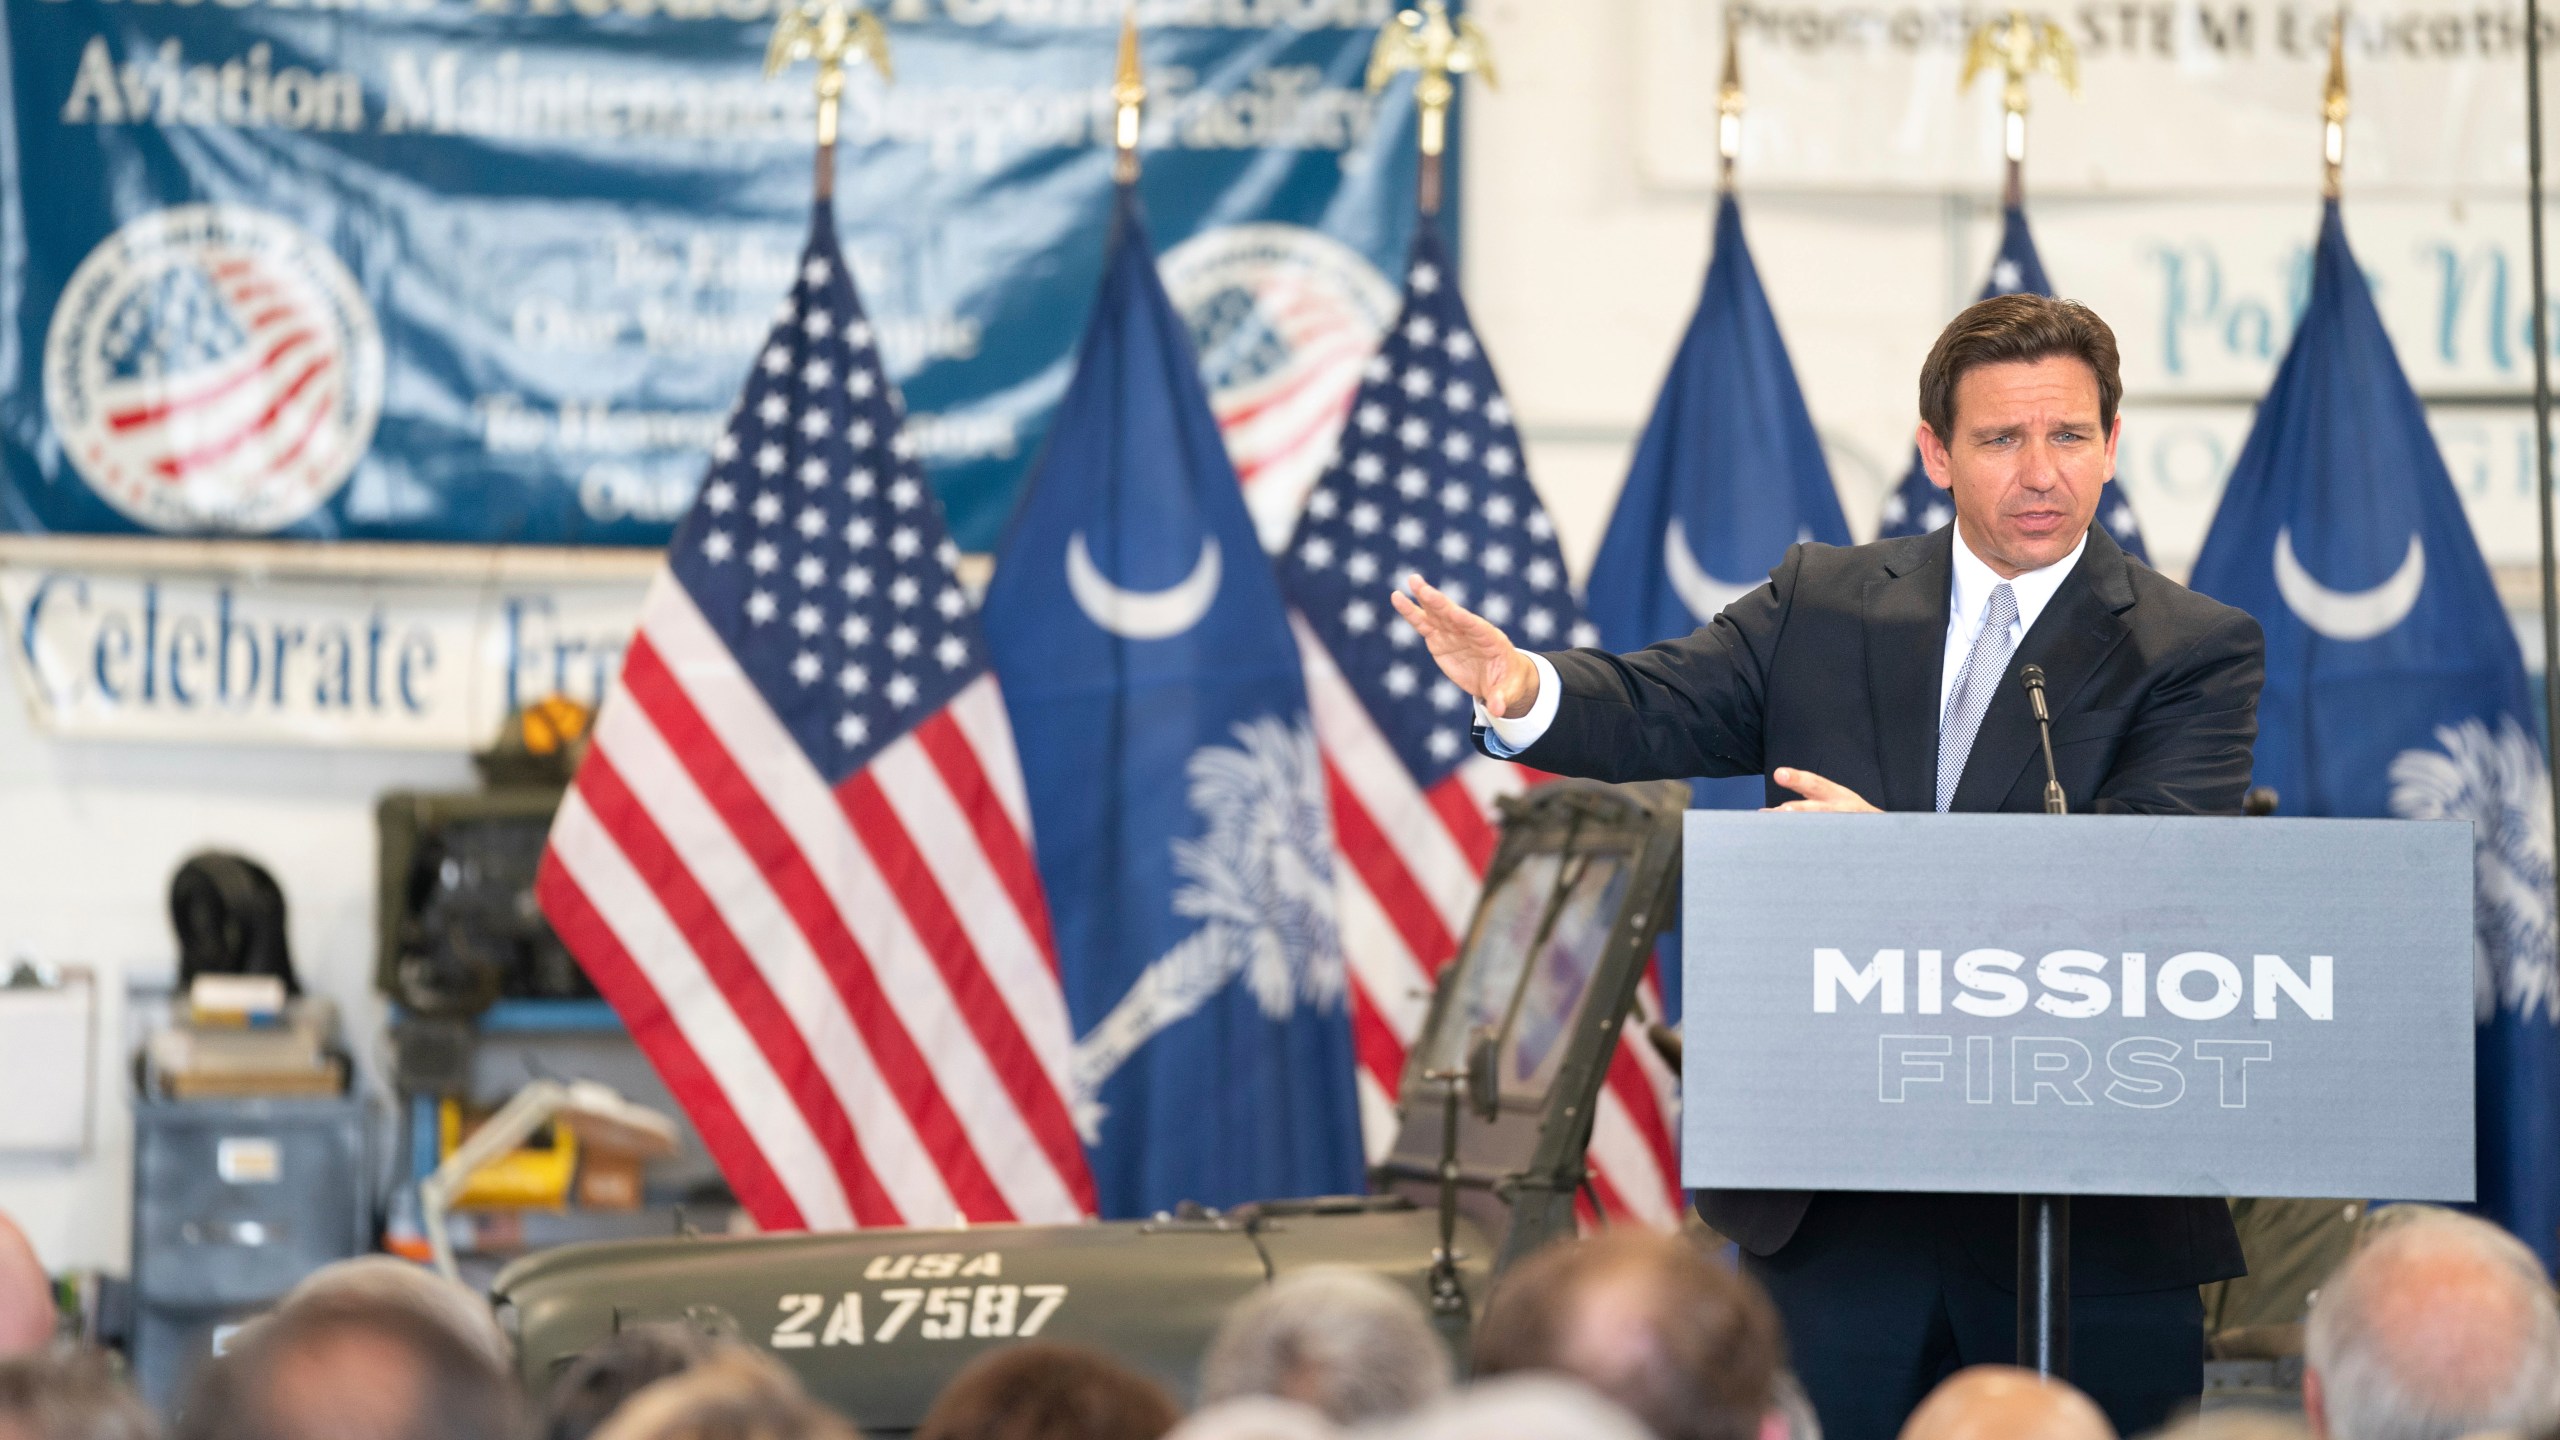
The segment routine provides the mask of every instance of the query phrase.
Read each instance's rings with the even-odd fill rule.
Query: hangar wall
[[[1712,7],[1661,0],[1489,0],[1476,6],[1500,54],[1504,89],[1470,102],[1464,220],[1469,298],[1529,437],[1531,465],[1578,575],[1595,550],[1635,436],[1696,294],[1710,232],[1712,193],[1694,152],[1662,134],[1713,101]],[[0,1159],[0,1206],[22,1220],[49,1266],[125,1269],[128,1133],[123,1114],[124,983],[165,983],[172,970],[164,887],[175,866],[196,847],[228,845],[266,861],[288,892],[296,957],[309,983],[339,1000],[360,1045],[375,1045],[382,1012],[371,996],[374,799],[389,788],[467,788],[473,775],[461,754],[58,740],[33,729],[15,670],[0,666],[0,956],[97,966],[105,983],[96,1132],[79,1163]],[[2033,207],[2048,270],[2115,320],[2126,341],[2132,490],[2165,569],[2185,572],[2280,340],[2287,246],[2307,245],[2316,219],[2316,57],[2284,59],[2269,110],[2299,118],[2298,144],[2271,157],[2216,154],[2234,173],[2118,190],[2092,184],[2062,120],[2053,168],[2072,177]],[[1807,184],[1746,166],[1742,182],[1752,243],[1857,532],[1872,533],[1880,497],[1901,475],[1911,422],[1911,376],[1936,327],[1977,286],[1996,234],[1992,158],[1965,189],[1916,166],[1909,181]],[[2439,430],[2513,608],[2530,603],[2529,451],[2517,450],[2522,206],[2493,184],[2460,189],[2404,174],[2351,189],[2348,215],[2420,388],[2441,397]],[[2501,60],[2463,69],[2464,84],[2513,85]],[[2359,72],[2370,93],[2400,82],[2390,60]],[[2297,180],[2269,185],[2257,166]]]

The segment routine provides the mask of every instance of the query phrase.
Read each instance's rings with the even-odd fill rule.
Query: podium
[[[1822,815],[1695,811],[1686,816],[1683,886],[1684,1037],[1682,1183],[1693,1188],[2179,1196],[2368,1196],[2460,1202],[2473,1199],[2473,839],[2464,822],[2009,815]],[[2021,1364],[2066,1373],[2059,1281],[2020,1285]],[[2022,1276],[2042,1245],[2048,1278],[2067,1271],[2067,1218],[2022,1205]]]

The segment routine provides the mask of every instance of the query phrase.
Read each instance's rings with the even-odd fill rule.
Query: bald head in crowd
[[[0,1359],[39,1352],[48,1347],[56,1331],[56,1311],[49,1278],[29,1241],[5,1213],[0,1213]]]
[[[2425,1212],[2378,1232],[2316,1292],[2306,1337],[2305,1415],[2321,1440],[2445,1440],[2487,1430],[2540,1435],[2560,1420],[2560,1319],[2547,1276],[2535,1256],[2505,1231],[2467,1216]]]
[[[2115,1440],[2114,1432],[2100,1407],[2074,1387],[2014,1366],[1983,1365],[1964,1369],[1940,1384],[1909,1417],[1900,1433],[1900,1440]]]
[[[176,1440],[522,1440],[526,1427],[515,1385],[489,1358],[442,1321],[405,1302],[348,1295],[297,1302],[250,1326],[232,1350],[202,1370],[181,1415]]]
[[[1521,1371],[1551,1371],[1578,1379],[1631,1413],[1660,1440],[1783,1440],[1788,1426],[1775,1407],[1776,1380],[1783,1363],[1783,1335],[1773,1305],[1755,1282],[1726,1266],[1710,1263],[1685,1239],[1622,1226],[1586,1240],[1559,1242],[1516,1265],[1495,1290],[1474,1342],[1474,1374],[1481,1377]]]

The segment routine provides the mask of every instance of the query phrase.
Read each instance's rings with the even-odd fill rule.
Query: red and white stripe
[[[745,1206],[766,1229],[1070,1220],[1093,1212],[1094,1188],[1069,1114],[1071,1033],[1029,839],[1028,812],[1008,720],[991,674],[838,784],[829,786],[679,583],[663,574],[650,593],[618,687],[601,711],[588,755],[555,823],[537,890],[547,916],[671,1086]]]
[[[1373,1161],[1393,1142],[1396,1088],[1427,1013],[1433,982],[1459,948],[1499,835],[1492,817],[1497,800],[1533,784],[1534,771],[1476,756],[1426,792],[1416,784],[1323,644],[1301,617],[1293,615],[1319,745],[1324,754],[1338,848],[1339,929],[1351,980],[1354,1035],[1365,1138]],[[1590,1158],[1594,1190],[1610,1213],[1664,1229],[1678,1225],[1682,1208],[1675,1149],[1677,1082],[1649,1045],[1619,1045],[1595,1116]],[[1648,1019],[1660,1015],[1657,990],[1648,977],[1639,1001]]]
[[[173,384],[156,378],[120,385],[111,392],[104,422],[107,434],[144,447],[140,468],[162,483],[181,483],[191,474],[213,471],[252,476],[327,460],[329,455],[312,453],[335,444],[322,425],[339,401],[343,378],[341,362],[319,318],[305,311],[278,281],[244,257],[217,258],[210,269],[245,333],[245,342],[230,356]]]

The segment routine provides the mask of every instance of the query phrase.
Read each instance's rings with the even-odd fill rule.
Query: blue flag
[[[985,604],[985,631],[1012,718],[1077,1046],[1073,1087],[1104,1216],[1147,1215],[1188,1200],[1210,1205],[1362,1189],[1363,1173],[1344,970],[1336,933],[1326,790],[1292,633],[1206,397],[1189,335],[1165,294],[1134,197],[1122,192],[1099,300],[1068,392],[1022,498]]]
[[[1700,302],[1657,401],[1591,574],[1586,607],[1607,648],[1623,652],[1688,633],[1761,583],[1800,539],[1845,546],[1850,536],[1824,456],[1743,233],[1737,201],[1728,193],[1719,206],[1714,251]],[[1764,784],[1757,776],[1695,780],[1695,803],[1703,807],[1756,809],[1764,803]]]
[[[2550,800],[2522,653],[2422,409],[2396,358],[2331,201],[2325,208],[2308,307],[2245,444],[2193,574],[2193,588],[2250,611],[2266,629],[2268,663],[2252,781],[2277,789],[2283,814],[2469,819],[2477,848],[2478,1075],[2477,1112],[2479,1206],[2553,1262],[2560,1217],[2560,1028],[2556,1028]]]
[[[1946,494],[1931,483],[1915,448],[1905,479],[1884,502],[1879,539],[1933,532],[1953,520],[1953,507]],[[2002,242],[1978,300],[2011,293],[2054,294],[2020,207],[2011,206],[2005,209]],[[2127,554],[2148,565],[2148,556],[2137,521],[2119,483],[2109,490],[2101,503],[2098,519]]]

